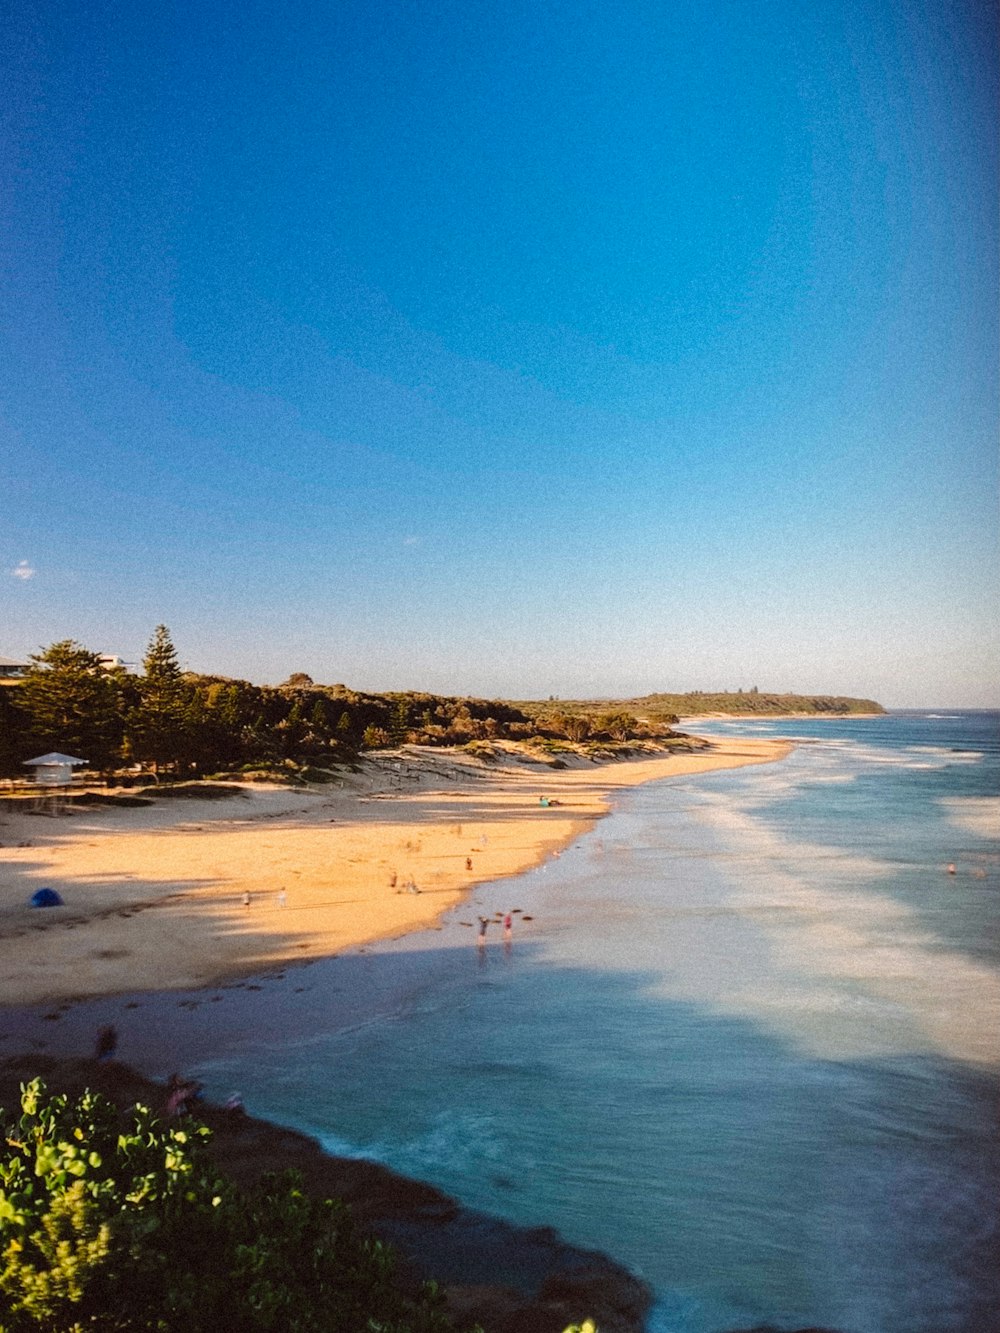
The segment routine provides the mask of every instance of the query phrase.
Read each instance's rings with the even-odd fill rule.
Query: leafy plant
[[[211,1333],[227,1327],[246,1333],[445,1333],[450,1327],[439,1291],[430,1284],[410,1293],[396,1281],[393,1254],[386,1246],[357,1232],[344,1203],[311,1199],[296,1173],[266,1177],[255,1189],[243,1193],[217,1173],[205,1149],[211,1131],[188,1117],[166,1126],[144,1106],[134,1106],[123,1124],[114,1105],[89,1090],[72,1102],[36,1081],[22,1086],[21,1117],[2,1126],[5,1143],[0,1160],[0,1330],[4,1333],[78,1333],[87,1328],[119,1333]]]

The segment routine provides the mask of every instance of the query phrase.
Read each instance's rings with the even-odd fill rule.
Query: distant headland
[[[555,707],[574,716],[585,716],[609,710],[633,714],[647,724],[676,723],[682,718],[717,716],[736,717],[759,716],[828,716],[833,717],[882,715],[887,710],[875,700],[842,696],[766,692],[752,686],[749,690],[714,692],[692,691],[681,693],[654,693],[616,700],[520,702],[515,705],[535,718],[543,717]]]

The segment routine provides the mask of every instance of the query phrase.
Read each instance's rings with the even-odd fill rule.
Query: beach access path
[[[247,782],[229,799],[156,800],[141,808],[86,806],[58,816],[16,808],[0,809],[0,1005],[24,1005],[139,990],[196,988],[346,951],[432,926],[476,884],[524,872],[570,843],[610,808],[617,792],[649,781],[773,761],[789,753],[789,741],[734,738],[713,742],[697,752],[648,752],[624,761],[597,763],[582,756],[565,756],[561,769],[499,745],[493,764],[460,752],[416,747],[372,756],[333,783],[307,790]],[[30,898],[42,886],[57,890],[65,905],[32,909]]]

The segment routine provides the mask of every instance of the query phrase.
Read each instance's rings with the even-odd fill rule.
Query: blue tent
[[[46,887],[38,890],[32,895],[31,904],[34,907],[47,907],[64,905],[61,897],[55,890]]]

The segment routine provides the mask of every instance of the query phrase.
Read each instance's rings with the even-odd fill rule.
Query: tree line
[[[23,761],[53,749],[86,760],[89,768],[108,773],[136,763],[165,775],[188,776],[298,764],[322,767],[355,761],[361,752],[409,743],[451,747],[485,740],[619,742],[670,735],[665,717],[647,725],[626,710],[608,709],[588,715],[547,706],[534,716],[510,702],[434,695],[420,692],[364,693],[342,685],[316,685],[306,673],[295,673],[279,686],[258,686],[244,680],[182,671],[168,628],[160,624],[148,644],[141,675],[106,665],[98,654],[72,640],[57,641],[34,656],[23,680],[0,691],[0,773],[6,776],[24,775]]]
[[[649,722],[676,723],[680,717],[693,717],[716,713],[735,715],[784,716],[795,714],[834,717],[885,713],[883,706],[874,700],[845,696],[811,695],[762,691],[754,686],[734,691],[671,693],[655,693],[606,703],[605,707],[612,707],[628,715],[637,715]],[[550,700],[544,703],[531,701],[517,702],[516,706],[532,717],[542,717],[559,711],[570,717],[591,716],[595,708],[594,700]]]

